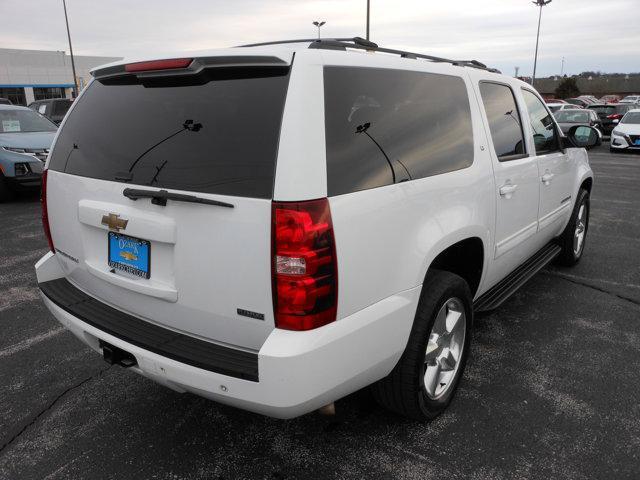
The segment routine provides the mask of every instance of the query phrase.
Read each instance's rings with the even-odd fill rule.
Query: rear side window
[[[457,77],[426,73],[372,68],[325,67],[324,72],[327,169],[329,195],[333,196],[425,177],[465,168],[473,163],[473,141],[469,99],[464,81]]]
[[[506,161],[526,157],[525,151],[521,117],[520,117],[513,92],[507,85],[487,82],[481,82],[479,86],[495,151],[499,161]]]
[[[272,198],[278,140],[288,81],[288,69],[279,68],[266,71],[217,69],[206,78],[184,84],[184,80],[176,79],[140,85],[137,80],[93,81],[79,100],[61,131],[50,161],[50,169],[81,176],[112,181],[197,192],[263,198]]]

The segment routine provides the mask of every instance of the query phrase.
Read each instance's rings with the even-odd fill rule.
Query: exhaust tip
[[[335,416],[336,412],[335,403],[333,402],[331,403],[326,405],[318,409],[318,413],[325,416]]]

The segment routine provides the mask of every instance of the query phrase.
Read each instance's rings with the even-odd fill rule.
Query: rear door
[[[54,246],[70,282],[99,300],[149,321],[190,335],[250,349],[258,349],[274,326],[271,290],[271,203],[280,130],[289,76],[289,64],[273,57],[255,66],[237,66],[238,56],[236,66],[225,67],[225,59],[210,62],[216,66],[187,74],[182,69],[157,76],[124,74],[94,80],[76,102],[64,124],[50,158],[48,180],[48,210]],[[163,198],[172,194],[183,194],[198,203]],[[162,192],[155,198],[145,198],[146,192]]]
[[[537,226],[539,190],[538,185],[539,174],[536,159],[528,154],[524,134],[522,117],[518,108],[514,91],[510,85],[491,81],[481,81],[479,85],[480,96],[486,116],[492,147],[496,192],[495,260],[495,278],[501,278],[515,268],[534,251]]]
[[[542,238],[548,239],[559,234],[558,230],[564,223],[570,213],[572,204],[572,167],[568,156],[561,148],[559,132],[551,114],[542,101],[535,93],[527,89],[521,89],[529,121],[525,123],[525,131],[529,139],[530,149],[532,153],[537,160],[540,174],[538,182],[540,191],[539,210],[539,230]]]

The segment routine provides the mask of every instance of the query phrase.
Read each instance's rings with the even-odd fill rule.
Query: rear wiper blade
[[[132,200],[136,200],[142,198],[151,198],[151,203],[157,205],[166,206],[168,200],[211,205],[229,208],[234,208],[233,204],[223,202],[204,198],[193,195],[175,193],[169,192],[166,190],[147,190],[141,189],[125,188],[123,192],[124,196]]]

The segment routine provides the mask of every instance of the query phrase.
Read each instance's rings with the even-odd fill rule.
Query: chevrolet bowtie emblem
[[[128,220],[123,219],[119,218],[119,214],[109,213],[109,215],[104,215],[101,221],[102,225],[105,225],[109,227],[109,229],[117,232],[126,229],[127,223],[128,225]]]

